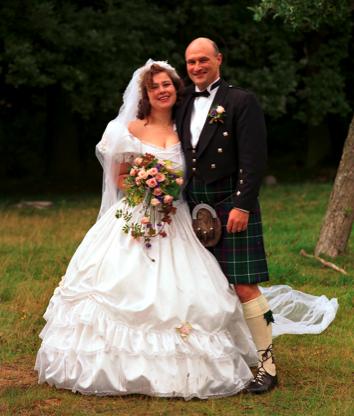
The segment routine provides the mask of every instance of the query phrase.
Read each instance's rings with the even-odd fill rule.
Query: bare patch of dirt
[[[43,414],[48,415],[53,413],[54,412],[55,414],[55,407],[59,406],[61,403],[63,401],[57,398],[47,398],[49,399],[35,401],[33,404],[33,411],[38,410],[42,413],[39,414]]]
[[[33,365],[32,360],[26,361],[28,362],[6,363],[0,364],[0,390],[9,388],[14,387],[26,388],[37,384],[37,373],[33,369]]]

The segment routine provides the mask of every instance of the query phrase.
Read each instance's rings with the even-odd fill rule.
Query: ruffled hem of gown
[[[210,397],[222,397],[236,394],[243,389],[252,376],[249,368],[243,356],[248,351],[240,351],[234,343],[229,332],[225,330],[213,333],[202,332],[193,329],[187,340],[182,339],[175,327],[158,331],[131,327],[112,319],[105,307],[93,299],[87,298],[74,301],[66,301],[58,293],[53,296],[44,316],[47,322],[40,335],[43,341],[37,356],[35,367],[39,374],[39,381],[84,394],[108,395],[141,394],[162,397],[182,397],[187,400],[196,397],[203,399]]]

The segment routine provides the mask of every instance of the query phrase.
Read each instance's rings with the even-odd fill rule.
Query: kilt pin
[[[249,91],[229,85],[222,80],[211,107],[222,106],[225,110],[220,121],[210,123],[210,116],[206,120],[196,147],[191,146],[190,122],[193,105],[193,86],[187,88],[183,102],[177,110],[176,117],[177,130],[181,140],[186,160],[186,177],[185,196],[191,209],[199,203],[207,203],[215,209],[222,223],[222,236],[217,245],[209,250],[214,254],[230,284],[255,284],[269,280],[268,270],[263,238],[261,212],[258,200],[259,190],[266,165],[266,132],[263,113],[254,95]],[[243,232],[227,233],[226,228],[229,212],[233,207],[249,211],[250,215],[247,229]]]

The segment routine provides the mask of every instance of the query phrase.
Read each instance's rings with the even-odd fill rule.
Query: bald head
[[[205,47],[206,48],[212,48],[215,54],[216,55],[220,53],[219,49],[216,43],[212,40],[208,38],[204,37],[200,37],[195,39],[187,46],[186,50],[186,54],[188,50],[195,48]]]
[[[222,56],[215,42],[208,38],[200,37],[191,42],[186,49],[185,55],[188,75],[197,87],[202,90],[206,88],[218,78],[220,77],[220,66],[222,62]]]

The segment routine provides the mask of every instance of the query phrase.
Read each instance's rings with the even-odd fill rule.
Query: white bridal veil
[[[119,171],[119,164],[125,161],[126,158],[137,152],[137,144],[132,142],[131,154],[127,153],[126,145],[124,154],[120,153],[119,149],[122,137],[128,133],[127,127],[130,121],[136,119],[138,106],[141,96],[141,92],[140,83],[143,75],[154,63],[166,69],[177,78],[180,78],[174,68],[165,61],[156,61],[149,59],[144,65],[135,71],[123,95],[123,102],[117,117],[108,124],[103,134],[102,138],[96,147],[96,155],[102,166],[103,171],[102,199],[98,219],[113,205],[120,199],[121,195],[116,186],[116,172]]]

